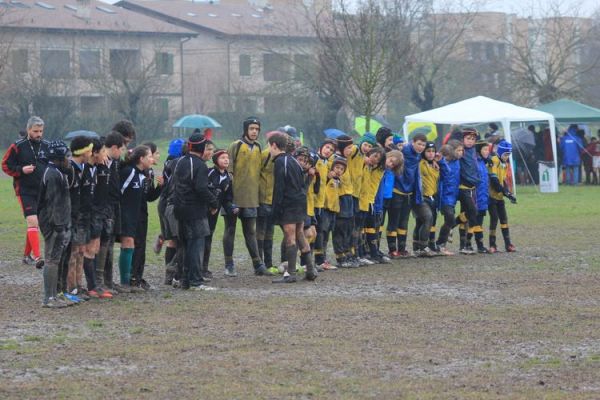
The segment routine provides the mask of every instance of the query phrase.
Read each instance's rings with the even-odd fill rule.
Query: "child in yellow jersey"
[[[430,254],[426,249],[425,252],[428,255],[434,255],[440,252],[435,242],[438,196],[438,189],[440,174],[440,170],[437,161],[442,158],[436,151],[435,143],[428,141],[425,146],[423,157],[419,163],[419,167],[421,176],[423,201],[430,208],[432,216],[429,232],[427,248],[434,254]],[[419,250],[417,246],[418,240],[418,233],[423,227],[421,222],[418,219],[414,229],[413,240],[413,251],[418,252]]]
[[[323,238],[324,232],[321,228],[321,217],[325,204],[325,190],[328,179],[330,158],[332,158],[336,148],[335,140],[331,139],[326,139],[321,145],[318,151],[318,157],[315,166],[319,182],[320,190],[315,196],[315,201],[314,208],[316,224],[316,236],[315,240],[312,244],[315,261],[317,268],[325,270],[330,269],[331,265],[325,258],[325,250],[323,246]]]
[[[340,209],[336,218],[333,234],[333,241],[338,267],[359,267],[358,263],[352,262],[352,236],[354,221],[354,208],[352,179],[348,166],[344,173],[340,178],[341,185],[339,195],[339,205]],[[354,148],[352,144],[352,139],[346,135],[342,135],[337,138],[337,156],[345,159],[348,164],[348,159],[351,155]]]
[[[365,167],[363,172],[361,190],[359,201],[359,209],[361,217],[357,220],[363,224],[358,228],[365,232],[361,236],[361,240],[358,247],[359,255],[359,261],[369,260],[371,264],[387,262],[380,256],[377,245],[378,239],[379,216],[375,204],[377,193],[384,174],[385,160],[385,152],[382,147],[376,146],[367,152],[365,158]]]
[[[321,265],[325,270],[330,269],[334,270],[338,268],[333,265],[327,265],[323,262],[326,258],[326,252],[330,234],[333,230],[336,223],[337,216],[340,211],[340,198],[341,182],[340,178],[345,172],[347,168],[347,164],[345,159],[341,157],[335,157],[332,163],[331,171],[328,174],[325,189],[325,201],[319,224],[320,235],[322,236],[322,245],[323,253],[315,256],[316,263]],[[340,251],[339,243],[336,251],[336,242],[334,242],[334,252]]]
[[[362,191],[363,178],[367,167],[366,156],[371,149],[378,144],[373,133],[366,132],[361,138],[358,145],[352,151],[348,159],[349,168],[352,181],[354,212],[354,225],[352,233],[352,254],[348,256],[353,262],[362,265],[372,265],[373,263],[365,257],[364,248],[360,249],[364,242],[363,232],[365,214],[360,208],[359,204]]]
[[[491,155],[491,164],[488,169],[490,182],[489,191],[490,195],[489,198],[488,209],[490,216],[489,245],[488,251],[491,253],[497,252],[496,235],[496,228],[499,220],[504,241],[506,252],[515,252],[516,248],[511,241],[509,233],[508,220],[504,198],[508,197],[512,204],[516,204],[516,199],[509,189],[507,178],[510,154],[512,150],[512,145],[503,139],[494,145],[495,153]]]

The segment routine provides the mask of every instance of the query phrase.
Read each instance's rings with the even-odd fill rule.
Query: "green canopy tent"
[[[537,110],[546,112],[552,114],[557,122],[562,123],[569,123],[600,122],[600,110],[590,106],[568,99],[560,99],[553,102],[541,105],[536,108]]]

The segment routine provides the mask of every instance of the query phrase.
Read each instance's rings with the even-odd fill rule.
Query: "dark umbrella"
[[[85,130],[78,130],[67,133],[64,138],[66,140],[71,140],[76,137],[81,136],[92,138],[100,138],[100,137],[96,132]]]

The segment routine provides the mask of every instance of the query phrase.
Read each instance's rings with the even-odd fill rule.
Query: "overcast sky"
[[[487,11],[499,11],[518,14],[522,16],[539,16],[553,4],[557,4],[557,0],[486,0],[483,9]],[[574,11],[579,9],[579,16],[591,16],[596,9],[600,8],[600,0],[567,0],[565,1],[560,1],[561,14],[568,15],[573,15]],[[456,0],[456,4],[460,4],[460,0]]]

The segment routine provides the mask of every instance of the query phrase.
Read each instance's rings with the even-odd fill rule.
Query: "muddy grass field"
[[[6,178],[0,181],[1,205],[0,246],[0,398],[171,399],[280,399],[285,398],[402,399],[600,399],[600,189],[587,187],[563,188],[558,195],[542,195],[527,187],[519,190],[519,205],[508,207],[513,238],[519,253],[402,260],[386,265],[322,273],[316,282],[286,286],[272,285],[268,278],[253,277],[240,239],[236,244],[237,264],[243,276],[225,279],[221,275],[220,243],[214,247],[215,292],[182,292],[161,285],[162,269],[159,256],[148,254],[147,278],[156,288],[144,294],[120,295],[111,301],[93,301],[68,309],[53,310],[41,309],[41,273],[20,263],[24,226]],[[151,221],[150,238],[159,230],[155,220]]]

